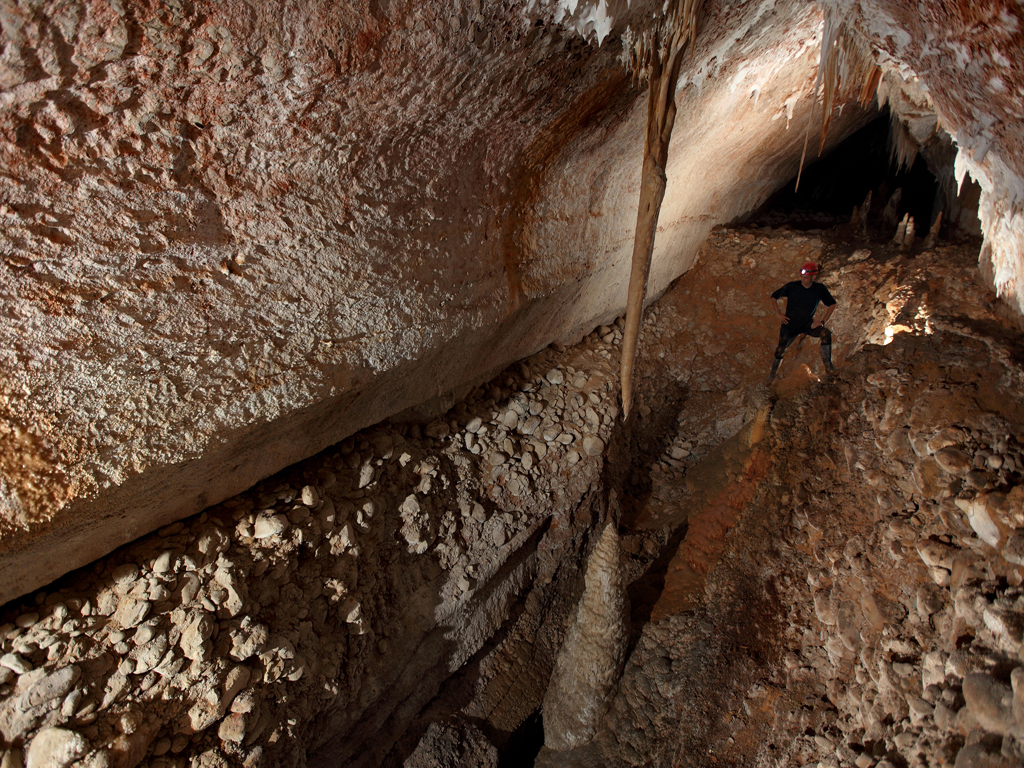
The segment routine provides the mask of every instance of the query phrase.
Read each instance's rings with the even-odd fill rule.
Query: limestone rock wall
[[[198,511],[382,418],[488,375],[557,339],[576,338],[619,313],[624,297],[642,143],[643,100],[617,64],[614,38],[600,48],[524,12],[521,3],[312,3],[298,11],[282,3],[26,2],[7,2],[0,12],[6,42],[0,54],[0,156],[5,170],[0,189],[0,601],[8,600],[149,531]],[[650,288],[656,293],[691,262],[695,248],[711,225],[754,204],[795,171],[813,84],[819,16],[811,5],[709,4],[707,22],[685,78],[670,170],[672,176]],[[849,108],[835,138],[861,119]]]
[[[981,256],[982,270],[991,284],[1020,312],[1024,312],[1024,222],[1018,209],[1024,196],[1024,145],[1017,125],[1024,108],[1024,64],[1019,53],[1024,39],[1024,16],[1017,4],[999,2],[976,4],[926,3],[913,5],[885,0],[853,3],[846,0],[830,0],[822,5],[862,35],[872,49],[872,57],[885,69],[922,88],[933,105],[940,127],[951,135],[958,149],[955,162],[958,186],[969,173],[983,188],[979,213],[987,247]]]

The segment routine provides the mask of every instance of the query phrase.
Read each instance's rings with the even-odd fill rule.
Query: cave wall
[[[590,21],[575,28],[558,3],[316,2],[297,10],[285,3],[23,2],[2,5],[0,229],[0,601],[8,600],[155,528],[198,511],[367,425],[478,380],[554,341],[570,341],[623,311],[642,153],[643,93],[617,62],[622,29],[643,19],[656,3],[578,5]],[[801,3],[707,2],[698,42],[681,76],[667,190],[650,282],[652,295],[689,267],[708,229],[755,206],[795,173],[811,119],[821,33],[821,6]],[[891,3],[825,4],[861,33],[887,71],[924,82],[942,124],[963,148],[957,166],[979,179],[992,280],[1005,295],[1017,295],[1021,226],[1016,211],[1020,158],[1010,114],[1018,115],[1016,7],[991,2],[991,12],[952,10],[935,1],[919,20]],[[991,62],[1006,70],[1003,97],[985,100],[995,83],[972,36],[977,26],[993,29]],[[866,117],[851,101],[833,121],[828,139],[838,142]],[[961,45],[974,51],[975,70],[956,68]],[[920,42],[946,29],[944,54]]]
[[[644,99],[615,60],[616,45],[596,46],[554,25],[534,22],[519,5],[313,4],[300,13],[278,3],[120,4],[7,3],[3,10],[3,201],[0,351],[3,355],[0,601],[15,597],[148,531],[206,507],[369,424],[493,372],[555,340],[570,340],[622,312],[638,183]],[[696,247],[713,224],[765,195],[795,170],[814,73],[818,16],[812,7],[713,6],[685,77],[663,225],[650,287],[655,294],[691,262]],[[798,104],[790,122],[784,100]]]
[[[1019,210],[1024,196],[1024,151],[1019,124],[1024,108],[1024,64],[1019,53],[1024,42],[1024,21],[1019,4],[1006,2],[971,3],[929,2],[913,5],[885,0],[830,0],[822,5],[868,43],[873,59],[886,71],[913,85],[937,116],[939,127],[950,135],[956,145],[955,176],[958,187],[969,174],[982,188],[978,214],[986,244],[981,256],[982,275],[1019,314],[1024,311],[1024,221]]]

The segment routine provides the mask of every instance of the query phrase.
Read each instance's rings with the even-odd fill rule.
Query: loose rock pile
[[[819,766],[1012,766],[1023,761],[1024,702],[1024,595],[1020,543],[1024,534],[1024,412],[1019,396],[1020,368],[1007,370],[991,359],[987,348],[949,332],[935,339],[900,339],[863,357],[830,395],[799,405],[796,413],[778,415],[791,440],[797,479],[792,496],[781,499],[791,511],[787,539],[812,559],[807,575],[818,638],[807,637],[785,659],[787,677],[813,681],[837,711],[831,728],[803,746],[803,757],[819,755]]]
[[[492,635],[538,571],[536,534],[544,520],[569,516],[590,484],[597,482],[616,410],[611,358],[621,334],[617,327],[604,329],[575,351],[548,350],[495,379],[430,424],[386,424],[351,437],[331,450],[191,520],[175,523],[8,610],[0,630],[0,728],[4,766],[201,766],[305,764],[306,754],[331,736],[348,735],[357,750],[361,739],[380,737],[361,720],[384,720],[394,705],[381,693],[418,668],[426,697]],[[423,646],[437,627],[445,630],[451,646],[424,654]],[[512,566],[523,563],[514,588],[503,587]],[[402,732],[380,738],[384,751]],[[504,589],[510,593],[496,602],[490,593]]]

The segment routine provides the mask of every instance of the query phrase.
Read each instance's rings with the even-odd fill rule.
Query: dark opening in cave
[[[902,193],[895,211],[898,220],[907,213],[914,218],[918,233],[924,235],[943,205],[939,182],[920,151],[909,169],[897,167],[897,161],[890,162],[893,132],[888,108],[884,108],[874,120],[839,144],[821,159],[813,158],[815,137],[812,132],[808,161],[803,170],[798,191],[795,177],[754,212],[745,217],[743,223],[756,226],[779,226],[785,223],[797,229],[828,228],[849,219],[854,207],[862,204],[868,191],[872,191],[871,219],[876,220],[895,191],[901,189]]]
[[[534,765],[537,756],[544,742],[543,722],[541,712],[538,710],[525,720],[509,738],[499,758],[498,768],[525,768]]]

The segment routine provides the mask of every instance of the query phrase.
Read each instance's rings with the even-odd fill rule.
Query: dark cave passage
[[[889,202],[888,221],[899,220],[907,213],[915,220],[918,234],[925,234],[939,212],[950,207],[939,176],[952,175],[952,152],[949,141],[933,137],[926,150],[918,151],[909,168],[901,167],[893,151],[895,133],[888,108],[884,108],[874,120],[842,142],[820,159],[809,159],[802,172],[798,190],[795,177],[756,210],[742,219],[746,225],[775,227],[785,224],[801,230],[827,228],[848,221],[854,207],[862,204],[868,192],[873,193],[869,221],[885,228],[877,235],[891,237],[890,225],[882,216]],[[926,154],[930,156],[933,165],[948,163],[948,168],[931,169]],[[949,222],[950,212],[945,211],[944,218]]]

